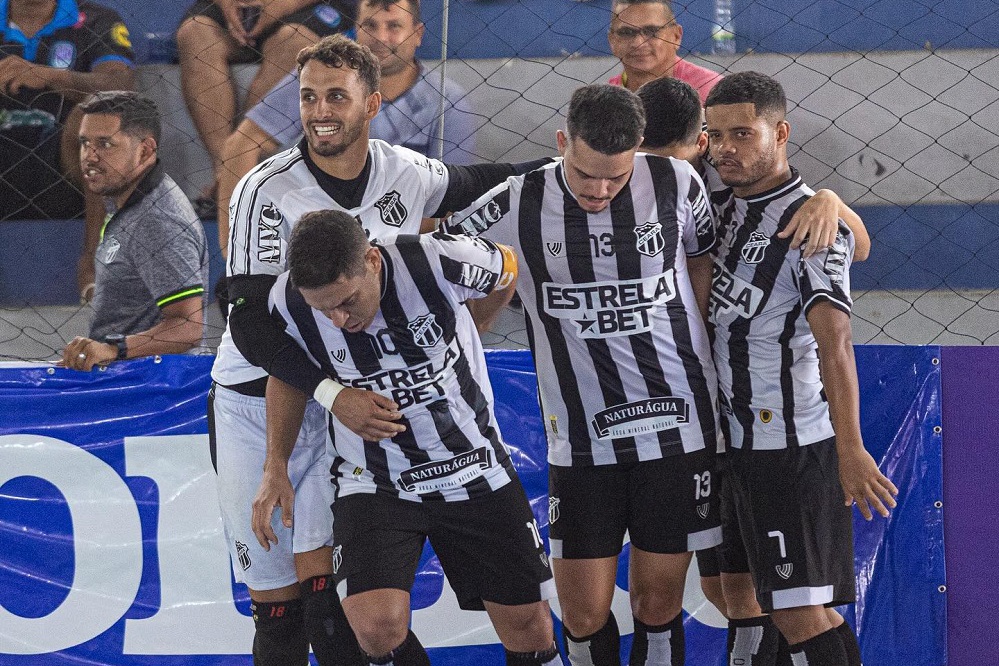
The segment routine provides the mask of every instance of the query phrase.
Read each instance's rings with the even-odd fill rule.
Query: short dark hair
[[[567,131],[570,139],[582,139],[592,149],[607,155],[615,155],[636,148],[641,140],[645,125],[645,116],[641,101],[635,94],[623,87],[606,84],[591,84],[577,89],[571,97],[567,114]]]
[[[647,122],[642,146],[657,149],[675,144],[688,145],[696,142],[702,128],[702,108],[698,93],[688,83],[672,77],[662,77],[646,83],[636,92],[643,104]]]
[[[730,104],[753,103],[756,116],[769,115],[777,116],[782,121],[786,115],[787,105],[784,91],[780,83],[771,77],[755,71],[746,71],[728,75],[717,83],[709,94],[705,102],[705,107]]]
[[[310,289],[319,288],[335,282],[342,277],[354,277],[364,270],[364,255],[370,245],[362,227],[354,217],[342,211],[334,210],[319,210],[304,214],[294,228],[289,242],[288,261],[292,282],[296,287]]]
[[[367,46],[363,46],[341,34],[335,34],[324,37],[314,44],[301,50],[297,56],[298,72],[300,73],[306,64],[312,60],[316,60],[329,67],[338,68],[346,66],[357,71],[360,78],[367,88],[369,94],[379,90],[380,80],[380,61],[373,54]]]
[[[387,10],[393,5],[405,3],[409,5],[409,11],[413,17],[415,23],[422,22],[421,13],[421,5],[420,0],[360,0],[358,3],[358,13],[361,6],[378,7],[383,10]]]
[[[161,134],[161,119],[156,102],[133,91],[114,90],[94,93],[81,104],[81,109],[84,114],[104,114],[117,116],[120,121],[120,131],[141,140],[152,136],[158,147]]]
[[[671,0],[612,0],[611,6],[612,12],[617,13],[615,10],[618,6],[625,5],[652,4],[664,5],[671,17],[675,21],[675,13],[674,13]]]

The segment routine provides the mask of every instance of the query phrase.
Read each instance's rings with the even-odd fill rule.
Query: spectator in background
[[[198,0],[188,11],[177,32],[177,38],[183,96],[196,129],[213,162],[213,181],[195,203],[200,216],[212,216],[215,208],[214,196],[220,171],[223,144],[232,131],[238,115],[236,92],[229,67],[232,63],[259,63],[259,68],[249,88],[244,108],[251,108],[283,77],[295,68],[295,58],[301,49],[315,42],[319,37],[351,29],[350,3],[330,0]]]
[[[440,158],[437,141],[440,130],[439,114],[442,97],[439,76],[430,72],[414,57],[424,35],[419,0],[359,0],[357,19],[357,41],[370,49],[380,59],[382,104],[379,114],[370,123],[370,136],[395,145],[401,145],[431,157]],[[302,131],[297,77],[293,74],[283,81],[252,109],[226,143],[219,192],[219,230],[221,251],[226,252],[228,200],[239,179],[268,154],[296,140]],[[449,80],[445,83],[444,144],[443,159],[451,164],[469,164],[474,152],[474,133],[477,123],[461,87]]]
[[[104,212],[100,197],[92,195],[81,196],[82,184],[79,167],[77,139],[81,113],[73,107],[90,93],[113,89],[131,89],[134,84],[134,59],[128,30],[117,12],[92,2],[71,0],[10,0],[0,3],[3,33],[0,43],[0,219],[60,219],[81,217],[86,204],[86,238],[77,273],[82,293],[93,284],[93,254]]]
[[[621,85],[635,92],[648,81],[663,77],[672,77],[689,83],[698,93],[702,104],[714,85],[722,78],[720,74],[688,62],[677,56],[677,50],[681,43],[683,28],[677,23],[670,0],[615,0],[612,5],[612,18],[608,38],[612,53],[621,61],[625,71],[609,80],[612,85]]]
[[[184,193],[159,165],[157,154],[161,122],[155,103],[133,92],[112,91],[95,94],[81,106],[83,114],[79,134],[79,159],[86,188],[104,198],[108,212],[97,247],[94,315],[88,337],[77,337],[64,348],[62,362],[66,367],[87,371],[116,360],[146,356],[185,352],[199,344],[204,334],[204,286],[208,278],[208,262],[204,229]]]

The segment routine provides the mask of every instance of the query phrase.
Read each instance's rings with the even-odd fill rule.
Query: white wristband
[[[342,385],[331,379],[324,379],[316,388],[313,395],[317,402],[323,406],[328,411],[332,412],[332,407],[335,400],[339,393],[346,388]]]

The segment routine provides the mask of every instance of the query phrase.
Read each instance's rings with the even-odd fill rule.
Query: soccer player
[[[566,130],[556,133],[562,162],[507,181],[447,223],[448,230],[459,230],[513,246],[522,260],[518,290],[524,303],[549,447],[551,552],[570,661],[576,666],[620,664],[618,626],[610,609],[625,530],[631,538],[630,590],[635,629],[630,664],[683,664],[684,644],[681,610],[685,576],[693,551],[720,543],[720,521],[713,479],[716,442],[716,379],[701,307],[706,309],[715,229],[700,178],[687,162],[636,153],[646,123],[639,98],[625,88],[601,84],[582,87],[571,96]]]
[[[761,606],[789,643],[794,666],[860,666],[860,654],[854,632],[831,607],[855,601],[851,503],[870,521],[873,511],[887,517],[897,491],[864,448],[859,425],[859,392],[850,331],[849,271],[855,240],[847,225],[841,225],[832,246],[807,258],[777,234],[812,193],[787,161],[786,148],[790,130],[786,117],[786,100],[780,84],[764,74],[745,72],[725,77],[707,98],[706,115],[712,159],[727,190],[719,207],[719,245],[715,259],[711,312],[715,327],[714,350],[719,376],[723,428],[729,447],[722,515],[726,539],[719,550],[722,569],[744,557]]]
[[[729,567],[737,564],[737,571],[720,572],[716,548],[697,552],[697,562],[704,594],[729,620],[727,648],[730,663],[760,666],[788,663],[787,644],[756,601],[755,593],[744,557],[738,563],[728,562]],[[648,120],[641,150],[667,157],[688,160],[703,178],[708,189],[718,191],[720,203],[727,200],[727,189],[719,180],[717,172],[707,159],[708,137],[702,126],[703,111],[696,92],[687,84],[676,79],[662,78],[647,83],[638,90]],[[869,249],[870,241],[861,219],[830,190],[820,190],[796,211],[784,230],[778,233],[778,238],[791,238],[790,248],[801,248],[803,256],[810,256],[828,239],[827,247],[831,245],[838,229],[838,218],[846,220],[857,237],[856,259],[862,252],[865,259]],[[716,486],[724,498],[724,466],[720,461]],[[723,596],[722,577],[727,579]],[[725,449],[720,439],[720,454]]]
[[[331,418],[335,499],[334,572],[346,582],[345,609],[370,664],[429,665],[427,654],[409,627],[410,593],[423,544],[429,538],[463,609],[487,610],[512,666],[560,665],[547,599],[554,596],[554,584],[534,517],[504,444],[493,411],[493,399],[478,334],[464,302],[501,290],[511,294],[517,260],[511,249],[464,236],[406,235],[372,246],[351,214],[330,210],[304,214],[293,232],[288,250],[289,271],[279,277],[270,292],[271,308],[315,365],[336,381],[362,393],[374,392],[399,405],[401,432],[385,438],[358,435]],[[269,507],[254,514],[254,529],[262,542],[272,539]]]
[[[209,418],[224,526],[236,577],[248,585],[255,607],[257,664],[304,664],[308,642],[322,663],[336,663],[355,648],[332,583],[332,497],[326,456],[325,411],[332,409],[340,421],[356,431],[376,422],[393,434],[399,428],[394,403],[375,393],[349,389],[336,393],[324,375],[268,316],[266,296],[277,275],[286,269],[287,243],[292,227],[304,213],[318,209],[346,210],[373,239],[431,228],[424,220],[462,207],[515,171],[508,165],[450,166],[403,148],[368,139],[369,123],[379,110],[379,63],[369,50],[338,34],[324,38],[299,54],[301,112],[306,137],[295,147],[260,164],[239,183],[232,202],[227,270],[232,311],[212,371]],[[251,530],[252,504],[265,473],[291,480],[300,499],[293,516],[274,524],[278,545],[262,548]],[[316,400],[302,406],[302,413],[281,412],[287,403],[278,400],[268,419],[265,396],[268,372]],[[267,439],[287,430],[278,426],[287,419],[299,422],[306,421],[290,459],[264,469]]]

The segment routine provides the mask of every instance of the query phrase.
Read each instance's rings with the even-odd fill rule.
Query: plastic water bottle
[[[732,55],[736,54],[735,31],[732,16],[732,0],[715,0],[715,16],[712,34],[712,53],[718,55]]]

